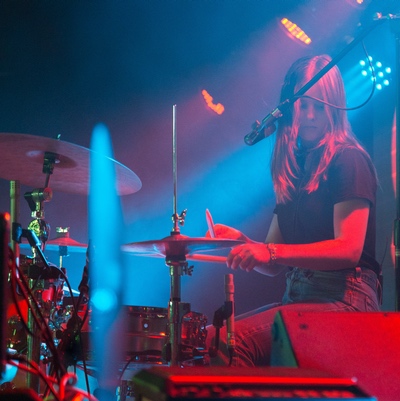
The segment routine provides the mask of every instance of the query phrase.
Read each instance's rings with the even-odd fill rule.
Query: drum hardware
[[[84,267],[81,283],[79,285],[79,294],[77,302],[72,304],[73,310],[66,324],[66,328],[62,331],[58,329],[57,333],[57,337],[60,341],[57,350],[61,354],[61,358],[66,368],[70,366],[76,366],[78,361],[83,361],[85,369],[86,367],[86,358],[84,354],[84,342],[88,342],[88,339],[84,339],[82,335],[83,329],[87,321],[89,314],[88,298],[89,290],[89,277],[88,272],[89,258],[87,255],[86,263]],[[84,310],[84,314],[82,318],[79,314],[79,312],[83,306]]]
[[[218,352],[219,346],[220,330],[223,326],[223,322],[231,316],[233,312],[233,305],[232,301],[225,301],[223,305],[218,309],[214,313],[213,321],[213,325],[215,328],[215,346],[212,346],[209,350],[209,355],[211,358],[216,357]]]
[[[11,276],[12,280],[11,287],[16,308],[17,307],[16,290],[18,281],[20,292],[25,300],[27,319],[25,324],[21,308],[17,308],[18,314],[21,316],[21,323],[26,325],[28,335],[26,336],[27,350],[27,360],[34,364],[35,366],[39,366],[41,361],[42,341],[46,342],[52,354],[52,361],[51,369],[55,368],[59,369],[60,366],[53,341],[53,334],[48,325],[48,314],[51,308],[51,302],[46,302],[50,297],[56,297],[58,293],[55,289],[54,282],[47,288],[48,281],[37,277],[33,278],[27,278],[22,268],[13,263]],[[26,375],[26,384],[39,393],[39,383]],[[30,359],[29,348],[31,346],[31,353],[35,358],[38,354],[38,363],[35,359]],[[62,372],[61,369],[55,372]],[[37,376],[35,373],[30,376]]]
[[[181,275],[192,275],[193,267],[188,266],[187,257],[192,253],[232,247],[243,243],[243,241],[223,239],[207,238],[190,238],[180,234],[180,230],[179,226],[183,226],[185,222],[187,212],[186,208],[179,216],[177,212],[177,139],[176,128],[176,105],[173,105],[172,149],[173,163],[173,211],[172,218],[173,226],[170,236],[164,238],[160,240],[130,243],[122,246],[122,250],[127,252],[139,254],[143,256],[148,255],[165,256],[165,264],[169,267],[170,277],[170,298],[168,311],[169,327],[169,337],[165,352],[165,355],[170,366],[180,366],[184,359],[182,351],[183,350],[181,339],[182,320],[184,313],[190,311],[190,305],[181,302]]]
[[[69,251],[71,248],[79,252],[86,252],[87,248],[87,245],[79,242],[71,238],[70,239],[69,227],[56,227],[56,238],[51,239],[47,241],[45,250],[53,250],[58,251],[59,257],[59,266],[62,267],[63,265],[63,258],[68,257],[69,255]]]
[[[43,171],[46,175],[44,188],[37,188],[30,192],[26,192],[24,196],[31,210],[31,215],[33,219],[29,224],[27,229],[22,229],[20,225],[15,221],[13,221],[12,232],[12,238],[15,243],[20,243],[22,237],[26,238],[28,241],[33,253],[32,263],[27,266],[26,276],[28,280],[28,293],[24,294],[29,298],[27,324],[28,332],[32,334],[27,336],[27,358],[39,365],[42,351],[42,327],[33,311],[33,307],[35,306],[40,317],[48,330],[48,335],[50,331],[47,322],[49,319],[53,306],[57,307],[59,299],[62,295],[63,282],[64,272],[54,266],[50,266],[43,253],[44,246],[49,236],[50,227],[44,219],[44,210],[43,203],[52,200],[52,190],[48,187],[51,174],[53,175],[54,165],[59,162],[58,158],[58,154],[51,152],[45,152],[43,160]],[[29,372],[27,376],[27,386],[37,392],[39,392],[39,377]],[[49,288],[45,288],[44,280],[49,284]],[[49,335],[47,341],[52,342],[53,338]],[[61,295],[57,289],[60,288]],[[61,286],[58,285],[61,280]],[[55,347],[51,347],[54,351]]]
[[[25,294],[30,300],[28,311],[27,329],[34,335],[27,335],[27,358],[39,364],[41,355],[42,338],[36,334],[41,332],[41,328],[38,323],[37,319],[33,314],[33,306],[34,304],[42,320],[49,318],[50,310],[53,305],[53,299],[46,302],[42,296],[45,289],[44,281],[52,284],[54,289],[60,280],[61,282],[61,292],[63,287],[62,279],[66,276],[58,267],[50,265],[43,254],[41,242],[34,231],[30,229],[22,229],[18,223],[13,223],[13,240],[20,244],[22,236],[27,239],[32,249],[34,255],[24,272],[24,276],[28,279],[27,287],[29,294]],[[39,392],[39,376],[29,373],[27,375],[27,386],[35,391]],[[55,295],[57,300],[58,294],[56,290]],[[53,339],[48,338],[49,341]]]
[[[37,323],[32,315],[31,308],[35,308],[35,313],[43,312],[44,316],[38,315],[41,319],[45,316],[46,322],[54,332],[62,326],[69,312],[64,310],[58,303],[63,296],[63,284],[58,291],[57,287],[64,277],[52,277],[58,273],[56,268],[48,264],[43,254],[43,250],[58,250],[60,254],[60,269],[62,265],[62,257],[68,256],[68,248],[78,251],[86,251],[86,245],[70,239],[67,231],[57,231],[57,237],[49,240],[50,227],[44,220],[44,203],[51,200],[52,192],[49,186],[50,175],[52,179],[52,188],[64,192],[88,194],[88,184],[89,158],[93,151],[62,141],[22,134],[0,134],[0,142],[4,155],[0,168],[0,177],[10,180],[11,220],[13,224],[13,236],[12,247],[15,257],[16,267],[20,265],[19,258],[20,238],[27,238],[34,257],[24,265],[25,271],[19,270],[17,281],[27,276],[24,296],[31,304],[26,304],[28,318],[23,318],[24,323],[28,320],[29,332],[39,332],[41,323]],[[139,178],[129,169],[112,159],[105,157],[115,165],[118,195],[132,194],[142,187]],[[28,360],[38,365],[41,359],[46,358],[50,361],[58,357],[53,347],[58,343],[58,338],[45,340],[51,342],[43,347],[39,341],[29,344]],[[37,188],[24,194],[34,219],[29,225],[27,230],[22,230],[19,224],[19,187],[20,183]],[[27,385],[36,391],[38,386],[35,380],[28,377]],[[46,174],[45,186],[41,186],[40,163],[43,167],[42,172]],[[11,329],[11,339],[19,326],[17,321],[9,320],[14,325]],[[75,312],[66,320],[74,327]]]

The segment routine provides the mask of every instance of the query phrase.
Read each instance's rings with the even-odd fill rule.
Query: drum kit
[[[9,284],[14,301],[7,312],[8,324],[8,350],[18,354],[25,354],[27,359],[38,365],[48,362],[43,368],[47,374],[57,376],[54,370],[71,362],[65,360],[65,350],[68,328],[78,327],[79,333],[73,332],[81,341],[80,349],[72,360],[77,363],[95,362],[95,353],[90,347],[90,295],[87,291],[88,271],[91,265],[88,257],[78,292],[68,288],[71,296],[75,293],[79,294],[78,300],[73,299],[70,305],[66,305],[64,291],[68,282],[62,263],[62,257],[69,249],[73,252],[87,252],[87,245],[70,238],[68,229],[58,227],[55,238],[49,239],[49,226],[44,219],[44,203],[51,200],[52,190],[80,194],[89,194],[89,160],[93,151],[61,140],[22,134],[1,133],[0,138],[2,157],[0,164],[0,178],[10,181],[10,189],[12,233],[10,255],[16,268],[10,269]],[[186,211],[177,214],[176,173],[176,139],[174,139],[174,208],[172,217],[173,227],[169,235],[161,239],[129,243],[121,246],[121,251],[144,257],[163,257],[170,271],[170,298],[167,309],[143,306],[123,306],[123,312],[127,319],[125,360],[126,366],[131,361],[155,361],[171,366],[182,366],[189,360],[200,359],[208,353],[205,347],[207,317],[202,314],[190,310],[190,304],[181,302],[181,275],[191,275],[192,267],[188,267],[188,259],[220,263],[225,261],[225,257],[201,254],[210,251],[230,248],[243,242],[235,240],[199,237],[191,238],[180,234],[179,226],[184,224]],[[133,194],[141,188],[141,181],[131,170],[114,159],[110,159],[116,171],[116,187],[119,195]],[[31,210],[32,221],[25,230],[18,224],[19,208],[19,183],[36,189],[23,194]],[[44,250],[56,250],[60,252],[60,266],[51,265],[44,255]],[[40,392],[39,375],[28,373],[25,386]],[[51,334],[52,344],[48,344],[49,336],[35,335],[43,332],[42,322],[36,320],[41,317]],[[34,256],[20,255],[20,248],[29,248]]]

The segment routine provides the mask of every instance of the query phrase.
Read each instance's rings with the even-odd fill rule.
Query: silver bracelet
[[[269,264],[273,265],[276,263],[277,257],[277,249],[274,243],[267,243],[266,246],[269,251],[270,255],[270,260]]]

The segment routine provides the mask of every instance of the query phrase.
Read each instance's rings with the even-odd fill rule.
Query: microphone
[[[236,342],[235,344],[234,314],[234,289],[233,274],[226,274],[224,282],[225,286],[225,290],[226,302],[230,302],[232,306],[232,313],[226,318],[227,334],[227,345],[229,354],[231,361],[235,351]]]
[[[255,122],[252,127],[252,131],[244,137],[244,141],[247,145],[251,146],[257,143],[263,139],[268,137],[274,133],[276,129],[275,122],[284,115],[283,113],[291,102],[287,99],[279,105],[269,114],[263,119],[261,123],[258,121]]]

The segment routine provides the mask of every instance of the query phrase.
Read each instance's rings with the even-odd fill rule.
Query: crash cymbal
[[[18,181],[22,184],[36,188],[43,188],[46,176],[42,171],[45,152],[51,152],[58,155],[54,170],[50,177],[49,186],[52,190],[71,193],[88,194],[89,170],[89,158],[93,151],[77,145],[59,140],[26,134],[0,133],[0,147],[2,151],[2,156],[0,160],[0,178]],[[133,171],[111,158],[106,158],[114,164],[116,172],[116,184],[119,195],[127,195],[137,192],[141,187],[141,181]]]
[[[174,234],[159,240],[129,243],[122,246],[123,251],[141,256],[150,255],[177,256],[184,256],[192,254],[196,252],[208,251],[222,249],[231,247],[245,243],[242,241],[226,239],[202,238],[192,238],[178,234]]]

